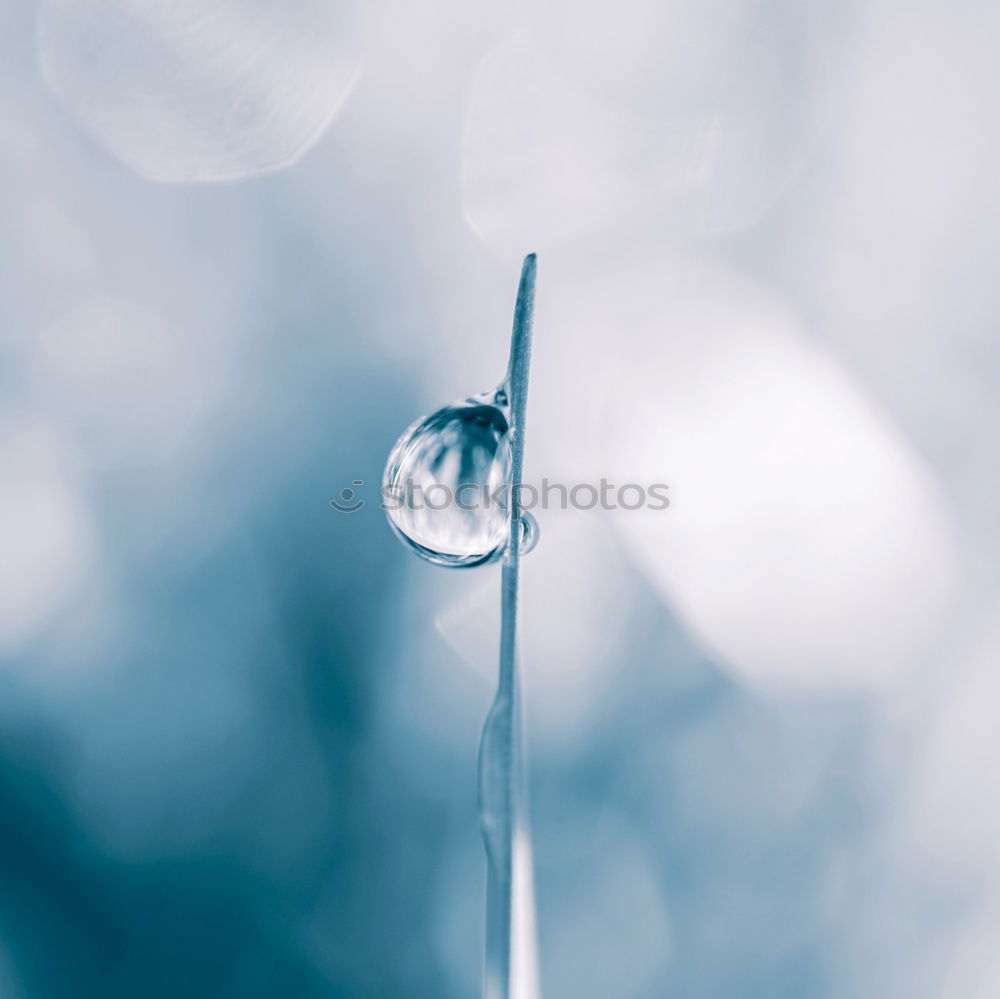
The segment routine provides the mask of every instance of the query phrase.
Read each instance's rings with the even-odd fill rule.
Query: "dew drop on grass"
[[[509,415],[500,392],[471,397],[445,407],[418,421],[401,436],[389,457],[383,480],[383,493],[387,516],[396,533],[419,555],[437,564],[455,567],[469,567],[492,561],[505,550],[508,534],[508,512],[504,490],[509,481],[511,466]]]

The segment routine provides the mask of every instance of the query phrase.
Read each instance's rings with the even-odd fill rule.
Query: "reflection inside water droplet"
[[[500,390],[451,404],[414,424],[398,441],[388,459],[383,481],[383,503],[390,522],[400,537],[421,556],[438,564],[456,567],[470,567],[491,561],[504,552],[508,534],[507,486],[511,475],[511,455],[506,397]]]

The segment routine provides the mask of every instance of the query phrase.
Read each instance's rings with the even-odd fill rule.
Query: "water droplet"
[[[525,512],[521,514],[520,523],[521,527],[520,550],[521,555],[527,554],[534,550],[538,542],[540,534],[539,526],[535,517],[530,512]]]
[[[419,555],[437,564],[455,567],[469,567],[490,562],[502,554],[508,539],[507,487],[511,473],[511,455],[506,397],[500,390],[453,403],[418,421],[400,437],[389,457],[383,479],[383,500],[388,519],[399,536]]]

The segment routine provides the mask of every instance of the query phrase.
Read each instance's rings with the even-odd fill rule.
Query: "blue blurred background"
[[[997,568],[1000,185],[999,13],[983,3],[688,0],[331,3],[324,0],[41,0],[0,5],[0,999],[163,996],[470,997],[479,991],[484,868],[475,810],[475,746],[495,682],[496,567],[455,574],[419,563],[395,541],[373,500],[393,440],[418,415],[500,379],[520,256],[539,252],[539,303],[528,440],[529,480],[669,482],[668,512],[538,512],[543,539],[523,565],[524,635],[542,994],[580,998],[991,999],[1000,993],[1000,767]],[[348,516],[328,504],[357,479],[368,506]]]

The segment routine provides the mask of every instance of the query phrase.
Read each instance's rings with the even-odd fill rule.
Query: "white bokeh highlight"
[[[4,420],[0,450],[0,568],[0,653],[12,654],[42,635],[81,588],[96,584],[97,548],[94,529],[83,491],[71,473],[72,457],[48,429],[25,421]]]
[[[76,306],[41,332],[30,360],[33,388],[52,419],[79,448],[82,461],[100,468],[184,466],[198,453],[212,437],[207,422],[223,398],[231,372],[226,370],[230,355],[227,338],[204,331],[182,329],[143,305],[113,296],[98,294]]]
[[[345,2],[259,0],[255,2],[184,0],[165,4],[150,0],[41,0],[39,15],[39,50],[44,79],[55,95],[100,144],[143,178],[166,182],[201,182],[234,180],[279,169],[295,162],[318,140],[346,99],[361,68],[362,49],[359,6]]]
[[[535,385],[535,447],[543,447],[545,461],[559,464],[568,440],[577,441],[565,473],[639,484],[669,483],[672,505],[667,511],[617,511],[613,522],[630,552],[668,603],[713,653],[744,679],[786,689],[821,690],[882,687],[929,655],[948,618],[961,585],[961,562],[946,506],[933,478],[898,431],[842,366],[808,337],[784,307],[759,287],[714,265],[665,259],[564,276],[552,272],[539,321],[550,339],[539,338]],[[557,383],[576,385],[572,405],[566,405]]]
[[[469,86],[463,142],[463,189],[467,221],[490,246],[508,256],[527,246],[542,251],[584,238],[610,234],[622,238],[654,221],[674,242],[744,228],[771,206],[795,175],[824,120],[828,49],[818,44],[829,24],[824,5],[778,4],[771,11],[733,2],[656,4],[633,0],[624,5],[542,3],[531,17],[531,26],[494,46],[482,59]]]

